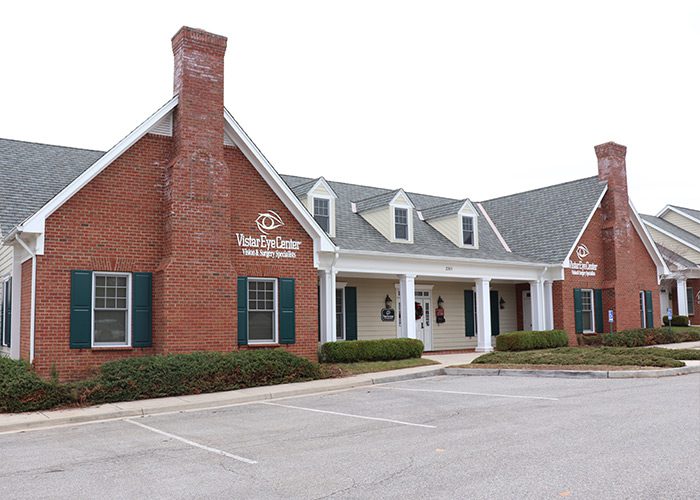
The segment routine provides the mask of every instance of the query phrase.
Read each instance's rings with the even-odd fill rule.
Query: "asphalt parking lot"
[[[415,498],[692,498],[700,491],[700,374],[658,379],[591,380],[496,377],[438,377],[379,385],[366,388],[228,407],[5,434],[0,435],[0,498]]]

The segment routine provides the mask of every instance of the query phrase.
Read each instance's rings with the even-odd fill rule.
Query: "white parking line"
[[[379,421],[417,427],[428,428],[436,428],[436,426],[430,425],[407,422],[397,420],[359,415],[337,412],[304,407],[268,402],[260,402],[259,404],[282,407],[287,408],[334,415],[369,420]]]
[[[250,464],[257,464],[257,462],[253,460],[226,452],[221,450],[197,443],[193,441],[181,437],[155,428],[127,418],[125,421],[151,431],[201,449],[217,454],[239,461]]]
[[[442,393],[449,394],[472,395],[476,396],[499,397],[503,398],[526,399],[557,401],[559,400],[558,398],[531,396],[508,395],[500,394],[482,393],[458,391],[425,389],[418,389],[375,385],[373,388],[389,390],[409,391],[416,392],[421,392]]]

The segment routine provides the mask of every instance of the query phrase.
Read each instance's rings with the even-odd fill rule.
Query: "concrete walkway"
[[[669,349],[700,349],[700,341],[693,341],[691,342],[687,342],[671,344],[664,344],[653,346],[647,346],[650,347],[659,347]]]

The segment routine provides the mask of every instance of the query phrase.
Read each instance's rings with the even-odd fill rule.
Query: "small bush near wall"
[[[327,363],[348,363],[364,361],[387,361],[421,357],[425,346],[420,340],[402,338],[396,339],[364,340],[329,342],[322,344],[320,351],[320,361]]]
[[[671,326],[686,327],[690,324],[688,316],[678,315],[672,317],[671,322]],[[663,316],[663,322],[664,326],[669,326],[668,316]]]
[[[563,347],[568,345],[568,337],[565,331],[559,330],[553,330],[549,331],[519,331],[502,334],[496,337],[496,351],[521,351],[539,349],[546,349],[550,348]]]
[[[42,410],[65,404],[71,401],[70,392],[66,386],[43,380],[32,371],[30,365],[23,361],[0,357],[0,412],[17,412]]]
[[[601,346],[603,341],[602,338],[602,334],[576,334],[578,346]]]
[[[636,347],[676,343],[700,340],[700,330],[696,331],[689,330],[681,331],[670,331],[666,328],[651,328],[649,329],[643,329],[629,330],[608,334],[602,335],[602,344],[606,346],[615,347]]]
[[[602,334],[602,342],[604,346],[615,347],[640,347],[646,345],[646,334],[644,329],[637,330],[629,330],[612,333]]]

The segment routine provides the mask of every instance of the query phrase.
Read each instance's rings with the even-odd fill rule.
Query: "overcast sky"
[[[109,149],[172,96],[172,55],[170,39],[183,24],[228,36],[225,77],[225,104],[279,172],[461,198],[477,201],[597,174],[594,145],[611,140],[628,146],[627,166],[631,198],[640,212],[655,213],[667,203],[700,208],[700,125],[700,2],[651,2],[529,2],[361,1],[206,1],[130,2],[16,2],[4,4],[0,18],[0,137],[103,150]]]

